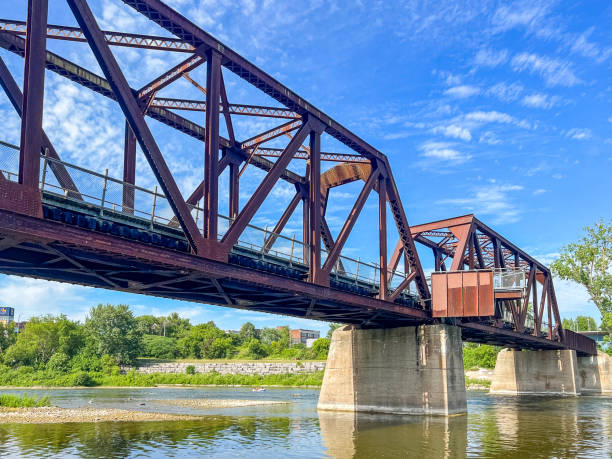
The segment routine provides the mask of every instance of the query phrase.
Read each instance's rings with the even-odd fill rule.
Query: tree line
[[[119,365],[131,365],[138,357],[148,357],[164,359],[184,358],[203,359],[260,359],[264,358],[281,359],[326,359],[330,341],[327,337],[316,340],[311,348],[298,344],[290,345],[289,327],[256,329],[250,321],[243,325],[238,333],[229,333],[218,328],[212,321],[204,324],[192,325],[189,320],[173,313],[166,317],[157,317],[150,315],[136,317],[127,305],[100,305],[91,308],[84,323],[70,320],[64,315],[56,316],[48,315],[32,318],[18,334],[11,325],[0,331],[0,362],[8,367],[37,370],[46,370],[59,373],[76,371],[95,372],[119,372]]]

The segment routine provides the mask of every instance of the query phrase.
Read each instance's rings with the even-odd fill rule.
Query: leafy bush
[[[185,369],[185,373],[188,375],[194,375],[195,373],[195,366],[193,365],[188,365]]]
[[[82,371],[75,373],[72,377],[72,385],[75,386],[84,386],[88,387],[94,385],[94,382],[91,377],[89,373]]]
[[[47,370],[58,373],[65,372],[69,370],[70,366],[70,360],[69,356],[62,352],[57,352],[52,355],[46,365]]]
[[[465,369],[480,368],[485,368],[492,369],[495,367],[497,356],[501,348],[497,346],[493,346],[484,344],[480,345],[475,343],[466,343],[463,347],[463,355],[464,367]]]

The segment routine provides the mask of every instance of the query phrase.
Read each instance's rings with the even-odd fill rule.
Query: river
[[[41,424],[0,424],[0,457],[185,457],[314,458],[325,457],[390,458],[496,457],[515,458],[538,457],[612,457],[612,397],[525,397],[493,396],[480,392],[468,392],[468,416],[438,417],[359,415],[316,412],[318,391],[312,389],[276,388],[256,393],[247,388],[207,388],[161,388],[21,390],[4,390],[0,393],[27,393],[31,395],[49,395],[52,404],[61,407],[89,406],[204,415],[202,419],[190,421]],[[170,406],[155,401],[191,398],[242,399],[289,401],[290,404],[202,410]]]

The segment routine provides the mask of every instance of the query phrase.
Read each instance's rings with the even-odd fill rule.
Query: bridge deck
[[[395,327],[434,322],[429,311],[422,309],[416,302],[409,304],[390,303],[375,298],[375,286],[363,287],[359,294],[343,289],[350,279],[339,276],[336,287],[320,287],[304,281],[299,276],[304,267],[293,265],[293,271],[272,271],[271,265],[287,270],[285,259],[269,257],[265,264],[241,266],[235,262],[241,259],[257,260],[257,254],[242,247],[235,247],[233,263],[224,263],[199,257],[181,250],[178,243],[173,249],[151,242],[143,242],[122,228],[136,228],[143,224],[136,219],[104,212],[104,217],[99,217],[99,208],[88,204],[88,213],[95,215],[96,229],[87,228],[88,220],[78,218],[87,212],[76,212],[74,202],[51,194],[45,194],[44,220],[0,209],[0,271],[4,273],[79,284],[135,293],[325,321],[353,324],[364,327]],[[456,319],[455,323],[462,327],[464,339],[477,342],[532,349],[562,349],[567,347],[562,343],[516,332],[509,327],[501,329],[487,323]],[[156,227],[149,234],[173,236],[180,240],[180,232]],[[100,231],[105,222],[110,223],[107,232]]]

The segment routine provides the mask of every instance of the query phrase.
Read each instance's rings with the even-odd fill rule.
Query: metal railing
[[[43,155],[40,182],[40,190],[72,202],[90,204],[96,207],[101,217],[111,212],[148,221],[151,229],[156,225],[162,225],[170,228],[179,229],[166,196],[158,191],[157,186],[152,190],[128,183],[110,176],[107,169],[104,174]],[[308,261],[305,257],[308,247],[294,236],[290,237],[248,223],[235,246],[246,249],[263,260],[273,261],[280,259],[288,262],[289,266],[300,265],[307,268]],[[377,286],[381,269],[377,264],[341,255],[332,270],[332,276],[343,282]],[[8,180],[16,181],[18,177],[17,167],[20,148],[0,141],[0,170]],[[60,185],[51,170],[52,166],[61,166],[65,168],[78,188],[82,200],[75,197],[75,190],[66,188]],[[391,292],[406,278],[407,274],[399,270],[388,272],[388,285]],[[219,214],[218,219],[219,230],[217,237],[222,238],[232,222],[229,217]],[[190,206],[196,225],[203,214],[203,208],[197,205]],[[134,196],[134,206],[123,206],[123,195],[125,191]],[[270,238],[276,238],[273,248],[267,249],[266,245]],[[328,256],[328,251],[322,247],[322,264]]]
[[[493,279],[494,289],[499,290],[525,290],[527,286],[527,278],[525,268],[495,268],[493,271]]]

